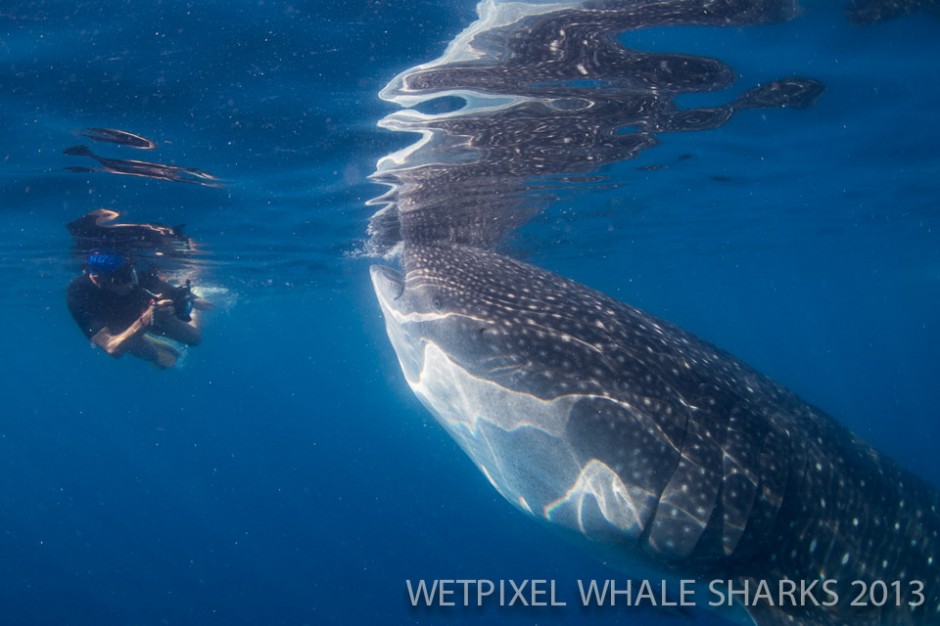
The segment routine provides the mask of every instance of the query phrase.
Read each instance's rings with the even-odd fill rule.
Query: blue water
[[[576,599],[574,580],[623,577],[506,504],[409,392],[387,340],[361,252],[371,209],[363,204],[383,191],[367,180],[379,158],[414,138],[376,129],[378,119],[396,109],[375,95],[398,72],[436,57],[475,16],[473,2],[11,2],[0,6],[0,318],[6,331],[0,365],[5,400],[0,419],[0,621],[12,624],[441,624],[668,623],[679,618],[647,610],[409,608],[406,578],[554,578],[569,602]],[[862,28],[848,23],[835,3],[819,2],[792,24],[761,29],[662,28],[623,36],[632,47],[719,56],[740,72],[740,84],[687,105],[723,102],[754,82],[801,73],[825,82],[827,90],[810,110],[744,110],[722,129],[670,135],[634,160],[604,167],[615,189],[572,186],[513,238],[509,248],[524,258],[668,319],[730,351],[787,386],[935,485],[940,485],[940,384],[940,124],[940,22],[925,12]],[[63,292],[77,270],[64,224],[99,206],[121,211],[129,221],[181,224],[200,245],[201,281],[217,290],[220,307],[208,316],[204,342],[169,373],[90,349],[67,313]],[[64,168],[93,165],[62,151],[83,141],[74,132],[91,127],[121,128],[156,140],[158,148],[144,155],[123,147],[94,144],[97,153],[124,158],[146,158],[207,171],[222,179],[220,189],[102,173],[74,173]],[[722,623],[714,616],[695,614],[695,623]]]

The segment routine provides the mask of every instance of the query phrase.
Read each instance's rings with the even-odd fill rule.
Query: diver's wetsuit
[[[83,274],[72,281],[67,292],[67,300],[69,311],[83,332],[90,339],[107,326],[112,335],[121,332],[127,328],[146,311],[153,297],[148,291],[162,295],[166,298],[173,298],[179,289],[168,284],[151,271],[139,271],[138,276],[139,284],[128,294],[121,296],[97,287],[91,281],[87,274]]]

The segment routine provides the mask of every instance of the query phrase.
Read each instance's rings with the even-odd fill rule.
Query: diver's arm
[[[122,356],[132,345],[132,340],[145,332],[147,325],[143,324],[143,316],[138,319],[122,332],[117,334],[112,334],[108,327],[103,328],[91,338],[92,343],[103,349],[110,355],[116,357]]]
[[[92,337],[92,343],[100,347],[110,355],[119,358],[133,346],[133,340],[145,332],[153,325],[155,313],[167,310],[167,300],[162,300],[147,308],[142,315],[133,322],[130,326],[120,333],[113,334],[108,327],[104,327]]]

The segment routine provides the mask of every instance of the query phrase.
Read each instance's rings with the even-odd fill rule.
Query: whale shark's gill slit
[[[722,451],[721,469],[723,478],[719,495],[721,518],[721,547],[725,556],[731,557],[737,549],[748,528],[748,523],[762,484],[757,461],[764,452],[766,439],[761,437],[744,409],[737,405],[729,413],[721,445]],[[755,446],[747,444],[757,438],[763,442]]]

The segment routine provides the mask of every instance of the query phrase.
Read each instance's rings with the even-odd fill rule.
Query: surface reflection
[[[80,166],[73,166],[65,169],[79,173],[102,172],[114,174],[135,176],[159,180],[192,184],[216,188],[222,187],[219,179],[207,172],[198,169],[147,161],[104,157],[95,153],[88,146],[78,145],[64,149],[64,154],[71,156],[88,157],[98,162],[102,168],[92,168]],[[110,131],[95,134],[95,140],[128,146],[140,149],[149,149],[156,145],[149,140],[121,131]],[[141,140],[148,143],[141,145]],[[102,131],[106,129],[89,129]]]
[[[157,146],[155,142],[142,136],[118,129],[100,128],[88,128],[75,134],[98,142],[111,143],[138,149],[145,150],[153,149]]]
[[[181,256],[195,250],[195,244],[189,237],[183,234],[183,225],[169,226],[153,223],[118,223],[121,213],[110,209],[100,208],[92,211],[66,225],[68,232],[72,236],[76,253],[79,257],[83,257],[93,250],[100,248],[114,248],[134,257],[149,253],[159,256]]]
[[[373,179],[390,186],[390,192],[372,202],[394,208],[374,216],[370,233],[373,253],[384,254],[401,240],[445,240],[491,248],[540,208],[545,201],[524,193],[547,176],[595,173],[603,165],[633,158],[655,144],[659,134],[714,129],[726,124],[737,111],[755,108],[808,108],[824,90],[822,83],[809,77],[791,76],[756,85],[721,107],[679,108],[676,100],[682,96],[725,89],[735,82],[735,70],[719,59],[682,54],[644,52],[623,47],[616,38],[621,32],[652,27],[689,25],[731,27],[772,23],[790,18],[796,13],[792,3],[735,1],[711,4],[707,10],[695,2],[587,3],[578,8],[548,9],[541,5],[483,3],[479,20],[456,39],[440,59],[402,72],[380,94],[384,99],[405,106],[418,106],[444,97],[461,99],[464,107],[438,114],[406,109],[388,116],[379,124],[386,129],[422,134],[420,142],[381,160]]]

